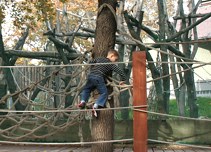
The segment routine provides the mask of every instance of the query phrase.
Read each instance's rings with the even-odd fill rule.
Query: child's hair
[[[112,54],[117,57],[119,57],[119,53],[115,50],[114,49],[110,49],[108,52],[108,54]]]

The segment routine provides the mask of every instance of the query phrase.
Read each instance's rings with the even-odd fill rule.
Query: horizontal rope
[[[101,141],[85,142],[79,142],[63,143],[48,143],[32,142],[20,142],[4,141],[0,141],[0,144],[8,144],[25,145],[48,145],[53,146],[70,145],[85,145],[96,144],[109,143],[126,142],[133,141],[133,139],[131,138],[129,139],[113,140]],[[188,144],[184,144],[176,142],[171,142],[156,140],[152,139],[148,139],[148,141],[159,143],[164,143],[166,144],[177,145],[191,147],[195,148],[210,149],[211,149],[211,147],[195,145]]]
[[[53,113],[68,112],[80,112],[78,111],[83,112],[92,111],[92,109],[66,109],[56,110],[36,111],[30,110],[32,111],[22,111],[10,110],[0,109],[0,112],[16,113]],[[97,111],[101,111],[116,110],[128,109],[139,108],[143,108],[148,106],[146,105],[142,105],[144,106],[134,106],[122,107],[108,108],[96,109]]]
[[[194,60],[189,58],[183,57],[169,53],[161,50],[160,49],[149,46],[146,46],[144,43],[139,40],[134,38],[130,35],[124,32],[121,33],[131,39],[138,44],[140,44],[146,47],[147,48],[152,49],[150,50],[154,50],[161,53],[176,57],[177,58],[178,58],[190,61],[196,61]]]
[[[206,121],[211,122],[211,119],[206,119],[192,118],[188,117],[178,116],[166,114],[154,112],[149,111],[145,110],[137,109],[132,109],[135,111],[147,113],[161,116],[165,116],[170,117],[184,119],[191,120],[195,120]]]
[[[133,139],[122,139],[120,140],[108,140],[102,141],[101,139],[101,141],[85,142],[79,142],[63,143],[48,143],[32,142],[20,142],[4,141],[0,141],[0,144],[17,144],[21,145],[19,144],[26,145],[52,145],[50,146],[55,145],[81,145],[96,144],[109,143],[124,142],[133,141]]]
[[[195,148],[209,149],[211,149],[211,147],[206,146],[202,146],[189,144],[184,144],[176,142],[170,142],[158,140],[150,139],[147,140],[149,141],[159,143],[171,144],[176,145],[185,146]]]
[[[194,62],[171,62],[167,61],[169,62],[157,61],[148,61],[148,63],[152,63],[165,64],[163,63],[168,64],[202,64],[211,65],[211,62],[195,61],[196,62],[192,61]]]
[[[78,64],[74,64],[62,65],[41,65],[37,66],[33,65],[23,65],[9,66],[0,66],[0,68],[23,68],[38,67],[67,67],[82,66],[86,66],[97,65],[95,64],[99,65],[114,64],[121,64],[128,63],[132,63],[132,61],[126,61],[124,62],[119,62],[105,63],[90,63],[80,64],[82,63]]]
[[[164,75],[160,77],[155,78],[152,80],[147,81],[147,83],[156,81],[157,80],[167,77],[178,74],[184,72],[198,68],[199,68],[206,65],[211,64],[211,62],[203,64],[202,64],[192,67],[188,67],[187,69],[181,70],[177,72],[172,73],[167,75]]]
[[[0,68],[32,68],[36,67],[34,68],[49,67],[67,67],[82,66],[86,66],[97,65],[95,64],[99,65],[114,64],[119,64],[132,63],[132,61],[123,61],[125,62],[120,62],[104,63],[92,63],[80,64],[76,64],[60,65],[38,65],[40,66],[32,65],[24,65],[8,66],[0,66]],[[198,61],[192,60],[193,61],[175,62],[170,62],[154,61],[146,61],[149,63],[158,63],[163,64],[161,63],[177,64],[202,64],[211,65],[211,63],[209,62]],[[169,53],[164,53],[167,54]],[[162,51],[161,53],[163,53]],[[170,53],[169,55],[171,55]]]
[[[204,40],[195,40],[180,42],[160,42],[148,43],[144,43],[142,44],[149,45],[157,45],[155,44],[159,45],[163,45],[178,44],[191,44],[202,43],[206,43],[211,42],[211,40],[210,39],[206,39]]]

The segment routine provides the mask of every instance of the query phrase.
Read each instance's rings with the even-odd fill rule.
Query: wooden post
[[[145,51],[137,51],[133,53],[133,106],[141,106],[146,105],[146,97],[147,99],[146,90],[146,56]],[[133,141],[134,139],[133,144],[134,152],[147,152],[147,140],[148,136],[147,123],[147,113],[140,112],[138,111],[134,111],[133,114]],[[146,110],[146,107],[142,108],[136,108]]]

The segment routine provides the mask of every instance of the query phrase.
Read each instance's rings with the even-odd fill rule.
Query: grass
[[[201,97],[197,98],[197,103],[196,103],[198,107],[199,115],[199,117],[210,118],[211,118],[211,98],[210,98]],[[171,100],[170,99],[169,108],[169,113],[170,115],[174,115],[179,116],[178,107],[175,99]],[[119,110],[115,115],[116,119],[122,120],[121,119],[121,113]],[[189,108],[186,104],[185,111],[185,116],[189,117]],[[133,112],[131,109],[129,112],[129,119],[133,119]]]
[[[199,118],[201,116],[207,118],[211,118],[211,98],[199,97],[197,99],[197,103],[196,103],[198,107],[199,114]],[[178,111],[178,107],[176,101],[177,100],[170,100],[169,107],[170,114],[175,115],[179,115]],[[185,116],[189,116],[189,108],[186,104],[185,111]]]

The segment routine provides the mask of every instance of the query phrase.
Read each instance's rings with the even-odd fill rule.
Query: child
[[[81,96],[81,101],[78,107],[82,109],[85,108],[86,102],[88,102],[88,100],[90,96],[91,91],[95,90],[96,88],[100,95],[97,100],[93,106],[93,114],[96,118],[97,117],[97,113],[95,109],[99,108],[100,107],[105,107],[106,102],[108,98],[108,93],[105,80],[108,75],[113,71],[117,73],[121,76],[121,80],[120,85],[124,84],[125,78],[125,76],[123,72],[117,65],[113,64],[98,64],[91,66],[90,72],[88,76],[88,79],[83,89]],[[117,51],[113,49],[110,49],[108,53],[106,58],[104,57],[96,58],[89,62],[91,63],[109,63],[117,61],[119,57],[119,55]]]

